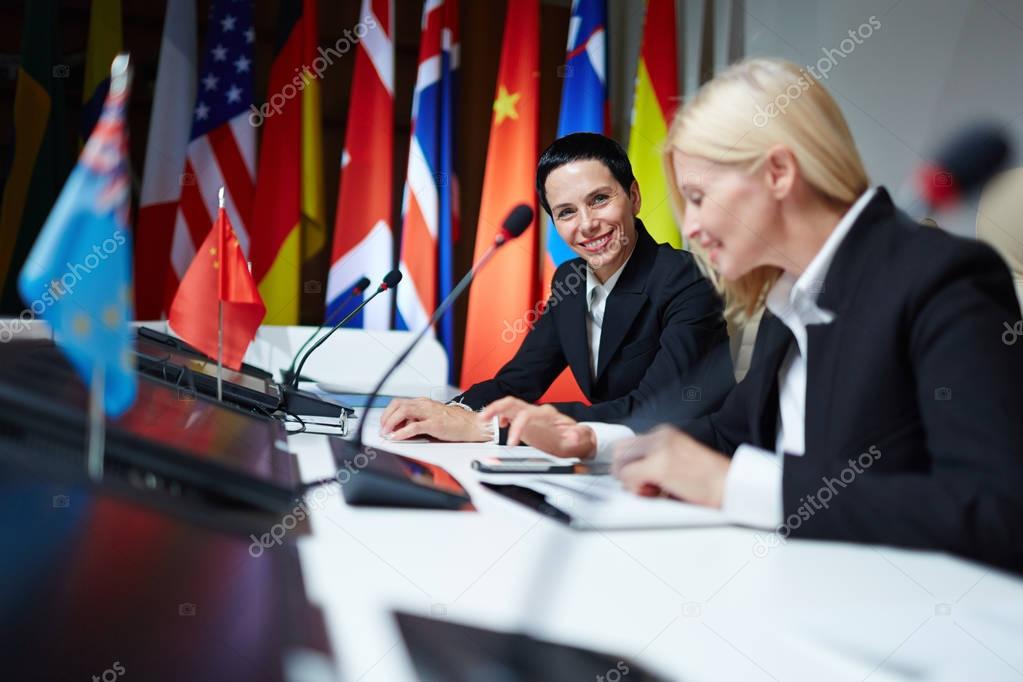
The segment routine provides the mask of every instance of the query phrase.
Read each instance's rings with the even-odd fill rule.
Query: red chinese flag
[[[530,205],[536,212],[535,169],[537,160],[539,104],[539,0],[508,2],[507,15],[495,97],[475,245],[475,261],[491,246],[506,216],[518,204]],[[509,339],[507,330],[524,320],[540,300],[536,219],[520,237],[500,250],[475,279],[470,289],[461,377],[462,387],[492,378],[517,351],[525,334],[515,332]]]
[[[220,207],[216,222],[190,264],[173,299],[169,313],[169,324],[181,338],[212,358],[216,358],[218,351],[218,301],[223,301],[223,365],[233,369],[240,369],[244,355],[266,314],[266,308],[250,271],[243,252],[224,209]]]

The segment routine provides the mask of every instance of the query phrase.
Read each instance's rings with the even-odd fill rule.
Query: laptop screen
[[[216,524],[153,508],[128,495],[78,482],[40,476],[0,458],[0,513],[11,549],[0,556],[0,631],[4,632],[0,648],[4,680],[225,680],[234,679],[280,681],[297,679],[288,674],[288,660],[296,649],[332,665],[323,618],[306,598],[297,549],[288,542],[260,549],[245,532],[228,531]]]
[[[284,424],[274,419],[262,418],[152,378],[139,376],[136,403],[119,418],[107,421],[107,456],[200,486],[229,487],[229,494],[246,500],[245,487],[256,490],[255,504],[268,492],[284,500],[297,481],[293,455],[288,452]],[[85,426],[88,398],[86,387],[55,346],[14,343],[4,348],[0,371],[0,417],[6,433],[21,441],[54,450],[85,455]]]
[[[216,362],[196,357],[192,355],[155,342],[139,336],[136,340],[136,349],[137,353],[147,359],[159,362],[169,362],[176,365],[183,366],[196,373],[215,379],[217,371]],[[272,382],[265,379],[232,370],[224,366],[222,376],[224,381],[244,388],[254,392],[279,397],[279,392],[276,386]]]
[[[273,478],[275,473],[273,456],[286,446],[286,436],[279,420],[261,419],[240,411],[224,407],[205,397],[198,397],[189,392],[166,385],[140,375],[136,405],[112,422],[109,428],[122,430],[146,439],[175,446],[198,458],[213,460],[226,467],[238,470],[259,478]]]

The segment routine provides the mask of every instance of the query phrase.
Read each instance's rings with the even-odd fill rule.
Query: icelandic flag
[[[403,276],[403,287],[396,290],[397,306],[396,328],[406,330],[418,330],[426,324],[436,307],[451,291],[453,276],[453,244],[458,232],[457,181],[453,167],[455,107],[459,53],[457,17],[458,0],[438,0],[424,5],[417,81],[413,95],[411,143],[402,209],[403,222],[400,266]],[[448,354],[450,368],[454,368],[454,329],[453,310],[439,321],[439,337]]]
[[[98,370],[103,372],[104,408],[109,417],[119,416],[133,404],[137,390],[130,322],[133,317],[132,289],[132,248],[129,224],[130,182],[125,114],[129,93],[126,55],[115,59],[115,68],[126,72],[114,75],[101,115],[27,259],[18,279],[19,293],[34,315],[47,321],[52,327],[56,341],[88,386]]]

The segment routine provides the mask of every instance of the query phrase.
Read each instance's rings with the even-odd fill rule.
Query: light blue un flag
[[[18,279],[19,292],[30,312],[52,325],[56,341],[88,386],[100,370],[103,374],[104,411],[114,418],[132,406],[137,391],[130,321],[133,317],[131,268],[132,250],[130,229],[128,223],[130,192],[125,115],[129,89],[126,68],[114,77],[99,120],[30,253]]]

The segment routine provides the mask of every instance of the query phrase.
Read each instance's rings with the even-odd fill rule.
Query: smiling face
[[[557,232],[574,253],[585,259],[600,280],[604,281],[624,264],[633,250],[636,240],[635,218],[640,208],[641,200],[638,183],[627,190],[617,181],[607,166],[596,160],[580,160],[565,164],[550,172],[544,186]]]
[[[775,235],[780,216],[780,209],[770,186],[758,172],[750,173],[736,167],[717,163],[675,150],[671,154],[676,183],[685,203],[682,233],[688,241],[701,247],[715,270],[727,280],[736,280],[759,266],[769,264],[770,244]]]

